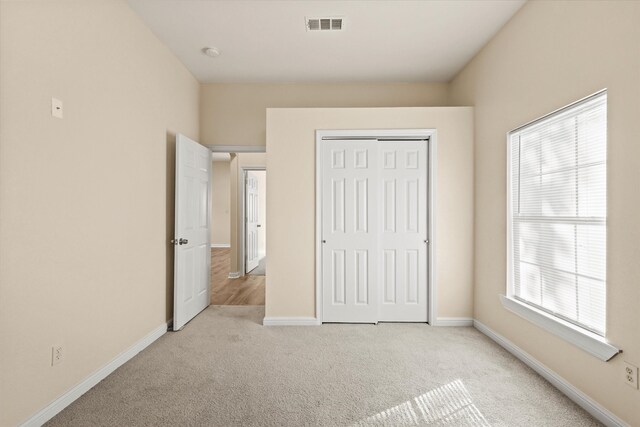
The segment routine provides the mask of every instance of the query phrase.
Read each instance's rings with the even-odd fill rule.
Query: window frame
[[[607,361],[620,352],[618,348],[607,342],[606,338],[571,321],[564,319],[525,301],[515,295],[514,266],[513,225],[512,160],[511,137],[513,133],[518,132],[541,121],[549,119],[581,105],[593,99],[607,94],[606,88],[595,93],[542,116],[507,132],[506,136],[507,160],[506,176],[507,190],[507,267],[506,295],[500,295],[500,299],[503,306],[510,311],[580,348],[603,361]]]

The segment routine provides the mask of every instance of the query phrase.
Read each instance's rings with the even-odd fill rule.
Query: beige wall
[[[232,154],[230,182],[231,194],[230,200],[231,206],[231,249],[230,272],[244,274],[242,270],[242,252],[239,246],[243,244],[241,241],[243,230],[242,212],[243,206],[242,196],[243,192],[242,186],[244,186],[242,172],[243,168],[252,168],[250,167],[262,168],[266,167],[266,153],[238,153]]]
[[[230,245],[230,161],[214,161],[212,175],[212,216],[211,243],[221,245]]]
[[[436,221],[436,261],[437,317],[472,317],[473,211],[473,109],[468,107],[452,108],[433,108],[271,109],[267,110],[267,157],[268,180],[267,216],[269,223],[269,238],[267,242],[269,261],[266,289],[266,317],[315,317],[315,129],[437,128],[437,162]]]
[[[200,116],[201,130],[201,143],[209,145],[265,145],[266,120],[265,113],[266,108],[283,107],[392,107],[443,106],[447,105],[447,84],[433,83],[370,83],[312,84],[292,83],[290,84],[203,84],[201,88]]]
[[[198,82],[151,33],[123,1],[42,1],[0,2],[0,326],[0,426],[11,426],[22,422],[167,321],[172,293],[172,249],[167,245],[173,229],[173,156],[176,132],[198,139]],[[51,96],[64,101],[64,120],[51,118]],[[64,345],[64,362],[51,368],[52,345]]]
[[[640,181],[640,146],[637,141],[640,131],[640,2],[608,2],[540,1],[527,3],[507,25],[457,77],[451,85],[452,101],[464,105],[475,105],[475,212],[475,317],[507,338],[632,425],[640,425],[640,392],[624,385],[622,360],[640,365],[640,245],[640,193],[637,188]],[[625,351],[606,364],[504,309],[497,296],[505,293],[506,261],[506,136],[506,132],[533,119],[603,88],[608,88],[608,244],[607,338]]]

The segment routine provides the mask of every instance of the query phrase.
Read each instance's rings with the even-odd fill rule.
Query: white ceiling
[[[445,82],[450,80],[489,40],[523,4],[525,0],[373,1],[299,0],[295,1],[247,0],[127,0],[131,6],[154,32],[201,82],[411,82],[416,81]],[[344,18],[344,31],[307,32],[305,26],[305,17],[339,16]],[[222,55],[211,59],[201,52],[202,47],[217,47]]]

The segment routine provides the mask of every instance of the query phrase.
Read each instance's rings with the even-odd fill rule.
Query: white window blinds
[[[607,99],[606,91],[595,95],[509,133],[510,167],[509,250],[510,280],[508,292],[509,296],[603,336],[605,332],[606,278],[606,189]]]

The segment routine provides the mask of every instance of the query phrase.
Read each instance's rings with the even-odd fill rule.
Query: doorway
[[[264,305],[265,297],[266,271],[266,153],[249,152],[212,152],[212,188],[211,273],[211,305]],[[247,221],[250,217],[251,221],[252,233],[247,233]],[[251,191],[247,191],[248,177],[251,177]],[[251,255],[251,259],[256,265],[247,262],[247,255]]]

